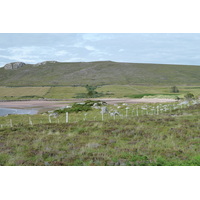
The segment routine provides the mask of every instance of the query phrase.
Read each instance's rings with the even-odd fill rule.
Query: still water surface
[[[26,109],[16,109],[4,108],[0,108],[0,116],[5,116],[9,114],[29,114],[30,115],[37,114],[38,111],[37,110],[33,110],[29,109],[30,110]]]

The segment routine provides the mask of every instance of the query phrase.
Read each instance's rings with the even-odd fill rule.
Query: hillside
[[[90,84],[91,85],[200,85],[200,66],[178,65],[150,64],[125,63],[106,61],[100,61],[98,62],[78,62],[74,63],[48,62],[44,62],[41,64],[32,65],[30,64],[26,64],[16,69],[10,69],[0,68],[0,86],[63,86],[74,86]]]

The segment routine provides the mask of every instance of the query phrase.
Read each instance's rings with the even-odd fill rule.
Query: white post
[[[49,114],[49,123],[51,123],[51,119]]]
[[[157,106],[157,115],[159,115],[159,106]]]
[[[136,111],[138,111],[136,113],[138,117],[139,115],[138,108],[138,106]]]
[[[102,122],[104,120],[104,116],[103,109],[101,113],[102,115]]]
[[[29,123],[32,127],[33,124],[30,117],[29,118]]]
[[[69,119],[68,118],[68,112],[66,112],[66,122],[67,124]]]
[[[86,121],[86,119],[87,113],[84,114],[85,118],[84,116],[84,121]]]
[[[12,123],[12,119],[10,119],[10,126],[13,127]]]

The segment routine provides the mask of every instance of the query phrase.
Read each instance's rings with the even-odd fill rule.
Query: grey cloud
[[[160,63],[181,64],[200,64],[200,34],[156,34],[122,33],[88,33],[68,34],[70,33],[54,34],[51,33],[47,34],[0,34],[0,62],[5,64],[8,62],[20,61],[34,63],[40,62],[46,60],[53,60],[75,62],[80,61],[110,60],[124,62]]]

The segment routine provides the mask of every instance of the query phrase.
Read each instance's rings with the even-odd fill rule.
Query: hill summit
[[[188,65],[179,65],[157,64],[129,63],[107,61],[85,62],[68,62],[46,61],[45,62],[34,64],[26,64],[21,62],[11,63],[4,66],[4,68],[0,68],[0,84],[3,86],[70,86],[97,85],[167,85],[200,85],[200,66]]]
[[[25,63],[21,62],[12,62],[14,63],[9,63],[4,66],[4,69],[9,70],[17,69],[25,65]]]

